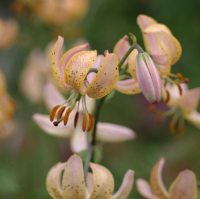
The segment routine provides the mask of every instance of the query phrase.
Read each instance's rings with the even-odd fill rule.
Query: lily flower
[[[181,84],[180,87],[173,85],[168,84],[166,87],[169,97],[167,98],[169,98],[166,104],[170,107],[170,109],[167,113],[171,113],[173,117],[171,122],[171,126],[173,130],[177,124],[183,129],[184,129],[184,119],[188,120],[189,121],[198,128],[200,128],[200,114],[197,110],[200,98],[200,87],[189,90],[186,84]]]
[[[152,103],[161,101],[162,97],[162,90],[160,77],[156,67],[151,58],[146,52],[140,53],[135,49],[130,53],[130,54],[122,67],[124,68],[126,66],[123,66],[128,64],[128,71],[132,78],[130,78],[118,81],[116,85],[116,90],[123,93],[128,94],[136,94],[142,92],[148,101]],[[129,49],[130,47],[127,36],[125,36],[117,42],[114,48],[113,52],[117,55],[119,59],[122,59]]]
[[[71,114],[74,116],[69,118],[68,125],[66,126],[62,123],[58,126],[54,126],[50,120],[48,115],[40,114],[34,114],[33,117],[34,121],[47,133],[54,136],[65,138],[70,138],[70,143],[72,151],[78,153],[83,150],[87,149],[87,141],[86,134],[84,134],[80,120],[75,122],[73,118],[76,114],[76,110],[72,110]],[[99,122],[97,125],[97,140],[104,142],[120,142],[130,140],[135,138],[135,132],[132,130],[126,127],[114,124],[108,123]],[[61,104],[65,102],[65,98],[61,95],[54,85],[49,83],[45,86],[44,91],[44,98],[48,108],[51,109],[56,104]],[[88,111],[92,111],[94,107],[94,99],[87,97],[85,102],[87,105]],[[84,110],[81,102],[79,109],[81,114]],[[73,128],[75,124],[78,128]]]
[[[33,49],[28,57],[25,68],[24,69],[21,74],[20,81],[20,88],[24,94],[30,101],[34,103],[39,103],[40,101],[41,103],[44,84],[45,84],[47,79],[51,79],[50,78],[51,71],[49,65],[50,65],[49,56],[49,52],[51,48],[51,45],[49,45],[44,53],[41,49]]]
[[[103,166],[95,163],[90,163],[91,172],[88,172],[86,176],[86,181],[85,179],[82,160],[78,155],[74,155],[69,158],[67,162],[57,164],[51,168],[47,176],[46,184],[48,192],[53,199],[69,199],[73,198],[80,199],[127,199],[132,189],[134,180],[134,171],[128,170],[125,175],[121,186],[113,196],[114,186],[114,180],[113,176],[109,170]]]
[[[5,19],[0,19],[0,48],[2,49],[11,47],[15,42],[17,38],[19,31],[19,27],[17,22],[13,19],[9,19],[3,20]]]
[[[88,10],[89,5],[89,1],[87,0],[64,0],[60,1],[54,0],[42,0],[36,8],[36,15],[38,15],[44,21],[51,24],[56,25],[62,25],[66,23],[70,23],[71,22],[76,21],[84,17]]]
[[[157,21],[150,17],[145,15],[139,15],[137,18],[137,22],[142,32],[144,41],[145,47],[147,51],[150,55],[155,63],[161,75],[167,75],[169,74],[171,70],[171,66],[175,64],[179,59],[182,53],[182,49],[180,44],[178,40],[174,37],[169,28],[163,24],[158,23]]]
[[[92,130],[93,126],[94,120],[93,116],[88,112],[85,100],[86,95],[92,98],[97,99],[101,98],[107,95],[114,89],[116,84],[118,80],[118,60],[116,55],[112,53],[111,54],[105,51],[105,56],[101,55],[97,56],[97,52],[90,50],[86,50],[89,46],[88,44],[84,44],[73,48],[69,50],[61,57],[62,46],[63,48],[64,39],[60,36],[59,36],[52,53],[52,69],[54,78],[59,85],[65,89],[71,90],[71,94],[66,103],[60,105],[56,105],[51,111],[50,115],[50,119],[56,127],[61,121],[66,125],[73,109],[77,106],[77,112],[75,115],[74,120],[75,124],[80,116],[79,111],[80,102],[83,101],[83,121],[82,125],[85,130]]]
[[[7,137],[12,133],[14,127],[13,116],[14,118],[15,108],[15,104],[14,100],[10,97],[6,90],[6,83],[4,75],[2,71],[0,69],[0,139]]]
[[[147,199],[197,199],[197,183],[195,175],[191,170],[185,170],[179,173],[179,174],[170,186],[169,191],[165,188],[162,177],[162,172],[165,161],[164,158],[161,158],[152,169],[150,178],[150,182],[149,184],[146,180],[140,179],[137,180],[137,186],[138,190],[143,197]]]

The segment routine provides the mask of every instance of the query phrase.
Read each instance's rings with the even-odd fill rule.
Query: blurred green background
[[[16,17],[20,24],[20,34],[15,46],[5,50],[0,50],[0,67],[2,67],[8,81],[8,90],[17,103],[16,121],[20,123],[20,128],[18,127],[15,134],[6,140],[0,142],[0,199],[7,199],[13,198],[24,199],[45,199],[50,198],[46,191],[45,182],[46,174],[51,166],[60,161],[66,161],[71,154],[68,140],[55,138],[44,133],[32,120],[32,114],[36,112],[48,113],[43,103],[37,105],[30,102],[23,95],[19,87],[19,79],[29,53],[35,47],[39,47],[43,49],[51,40],[56,38],[57,34],[61,34],[59,27],[51,26],[39,21],[32,16],[26,15]],[[135,178],[141,177],[147,179],[149,178],[151,168],[162,155],[166,158],[166,165],[164,171],[164,177],[166,185],[169,185],[179,172],[187,168],[193,170],[196,174],[198,179],[200,179],[200,131],[187,123],[185,134],[181,137],[171,134],[168,129],[168,120],[160,123],[155,122],[154,115],[148,111],[148,105],[142,96],[125,96],[117,93],[114,98],[107,103],[103,108],[101,116],[101,121],[111,122],[127,126],[135,130],[137,134],[137,138],[132,141],[121,144],[103,144],[103,157],[102,164],[111,170],[116,180],[116,189],[120,184],[127,169],[133,169],[136,175]],[[91,0],[89,11],[85,18],[75,25],[80,30],[79,34],[90,42],[93,49],[97,49],[100,54],[106,49],[111,51],[115,43],[125,34],[132,32],[137,35],[139,41],[142,43],[142,39],[139,28],[136,23],[136,18],[138,14],[146,14],[169,26],[173,33],[181,42],[183,49],[183,54],[180,60],[173,68],[174,72],[182,72],[183,75],[190,78],[190,87],[192,88],[200,85],[199,59],[200,55],[200,1],[196,0],[120,0]],[[10,16],[15,17],[10,8],[12,1],[4,0],[0,0],[0,13],[1,17],[5,17]],[[129,198],[140,198],[135,186]],[[67,42],[72,43],[76,37],[71,32],[68,36]]]

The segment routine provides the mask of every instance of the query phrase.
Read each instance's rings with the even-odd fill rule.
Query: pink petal
[[[123,126],[109,123],[105,123],[99,122],[97,126],[97,138],[102,141],[105,142],[120,142],[129,140],[134,139],[136,135],[134,131],[133,130]]]
[[[200,128],[200,113],[196,111],[191,112],[190,114],[185,116],[185,118],[198,128]]]

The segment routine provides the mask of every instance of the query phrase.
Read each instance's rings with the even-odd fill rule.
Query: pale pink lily
[[[59,163],[52,167],[49,172],[47,176],[46,184],[48,192],[53,199],[70,199],[74,198],[79,199],[127,199],[132,189],[134,180],[134,171],[128,170],[125,175],[121,186],[113,196],[114,186],[114,180],[113,176],[109,170],[103,166],[95,163],[90,163],[90,167],[92,171],[87,173],[86,180],[85,179],[83,168],[83,164],[81,159],[78,155],[74,155],[69,158],[67,162],[63,163]]]
[[[132,77],[124,80],[119,81],[116,85],[116,90],[123,93],[128,94],[136,94],[142,92],[148,101],[152,103],[161,101],[162,97],[162,92],[161,81],[157,69],[150,56],[146,53],[139,53],[135,48],[130,54],[122,67],[123,67],[128,64],[128,71]],[[126,54],[130,47],[127,36],[125,36],[117,42],[113,50],[120,60]]]
[[[59,85],[65,89],[73,91],[68,99],[68,103],[61,105],[56,105],[52,110],[50,114],[50,118],[53,123],[57,125],[62,121],[67,124],[69,116],[74,108],[78,103],[78,108],[81,100],[82,100],[83,104],[83,121],[82,125],[84,130],[92,129],[94,121],[93,116],[87,111],[87,107],[85,103],[84,104],[86,95],[92,98],[98,99],[103,97],[107,95],[114,89],[116,84],[118,80],[118,60],[116,55],[112,53],[111,54],[105,51],[105,56],[101,55],[97,56],[97,51],[87,50],[89,46],[87,43],[73,48],[69,50],[61,56],[64,40],[60,35],[57,41],[52,52],[52,69],[54,78]],[[79,111],[78,109],[74,119],[76,121],[79,116]],[[57,116],[57,120],[55,121],[56,116]],[[64,116],[64,111],[66,113]]]
[[[17,22],[13,19],[0,19],[0,48],[8,48],[12,46],[15,42],[19,33],[19,26]]]
[[[181,46],[179,42],[173,35],[167,26],[164,25],[157,22],[157,21],[150,17],[145,15],[139,15],[137,18],[137,22],[142,32],[146,50],[150,54],[158,69],[161,75],[167,75],[169,74],[171,70],[171,66],[177,62],[181,56],[182,50]]]
[[[197,183],[195,175],[192,171],[188,170],[185,170],[179,173],[177,177],[171,185],[168,192],[164,185],[162,177],[162,172],[165,160],[163,159],[165,158],[161,158],[152,169],[150,178],[150,182],[149,184],[146,180],[140,179],[137,180],[137,186],[138,190],[142,196],[146,199],[197,199]]]
[[[186,84],[181,84],[180,87],[177,87],[176,85],[172,85],[168,84],[166,88],[168,92],[169,96],[169,100],[167,103],[168,106],[172,109],[176,110],[176,109],[181,111],[182,115],[185,119],[189,121],[197,127],[200,128],[200,113],[198,112],[197,111],[198,104],[200,99],[200,87],[189,90]],[[181,90],[182,94],[180,94],[180,89],[181,87]]]
[[[80,123],[79,121],[76,128],[74,128],[74,122],[73,118],[77,111],[73,110],[69,118],[68,125],[66,126],[65,127],[62,123],[58,126],[54,126],[50,121],[48,115],[38,114],[34,114],[33,117],[34,121],[47,133],[54,136],[65,138],[70,138],[70,142],[72,151],[75,152],[79,152],[87,148],[87,144],[86,135],[82,130]],[[133,139],[135,135],[134,131],[126,127],[114,124],[106,123],[99,122],[97,126],[97,138],[99,141],[106,142],[120,142]],[[48,84],[45,86],[44,93],[44,98],[47,105],[50,110],[55,104],[61,104],[65,102],[65,98],[61,95],[53,84]],[[88,109],[88,111],[92,112],[94,105],[94,101],[95,100],[88,97],[86,98],[86,102]],[[80,103],[80,114],[83,110],[83,108]]]

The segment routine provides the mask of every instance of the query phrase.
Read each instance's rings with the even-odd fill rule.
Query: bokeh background
[[[137,35],[139,41],[142,43],[142,39],[139,28],[136,23],[136,18],[138,14],[146,14],[169,26],[174,34],[182,44],[183,50],[183,54],[180,60],[173,68],[173,72],[182,72],[183,75],[190,78],[190,88],[198,87],[200,84],[199,56],[200,58],[200,1],[196,0],[169,0],[165,1],[161,0],[91,0],[89,4],[89,9],[85,17],[80,20],[69,25],[67,24],[62,27],[46,23],[36,17],[27,10],[23,13],[16,13],[11,8],[14,1],[4,0],[0,0],[0,17],[6,18],[13,17],[19,22],[20,32],[16,42],[13,46],[6,49],[0,49],[0,66],[5,73],[8,85],[8,90],[10,94],[16,102],[17,108],[15,120],[18,124],[13,135],[6,139],[0,141],[0,199],[7,199],[11,198],[22,199],[46,199],[50,198],[46,192],[45,181],[46,175],[51,166],[60,161],[66,161],[71,154],[68,140],[55,138],[46,134],[32,121],[32,114],[36,112],[48,113],[42,101],[39,103],[33,103],[24,96],[19,85],[21,74],[26,64],[27,57],[33,48],[45,49],[46,45],[60,34],[66,37],[66,46],[71,44],[80,37],[89,41],[92,47],[101,53],[106,49],[112,51],[114,44],[125,34],[132,32]],[[164,171],[164,177],[166,185],[170,184],[180,171],[187,168],[193,170],[196,174],[198,179],[200,179],[200,131],[187,123],[185,134],[181,136],[171,134],[168,127],[168,121],[156,122],[154,115],[148,111],[148,104],[142,96],[126,96],[116,93],[115,98],[108,101],[103,108],[101,116],[101,121],[112,122],[128,126],[136,131],[137,137],[135,140],[121,144],[104,144],[102,164],[111,170],[116,180],[116,188],[120,185],[124,174],[127,169],[133,169],[136,175],[135,178],[141,177],[148,179],[152,167],[159,158],[163,156],[167,159]],[[140,198],[135,186],[129,198]]]

